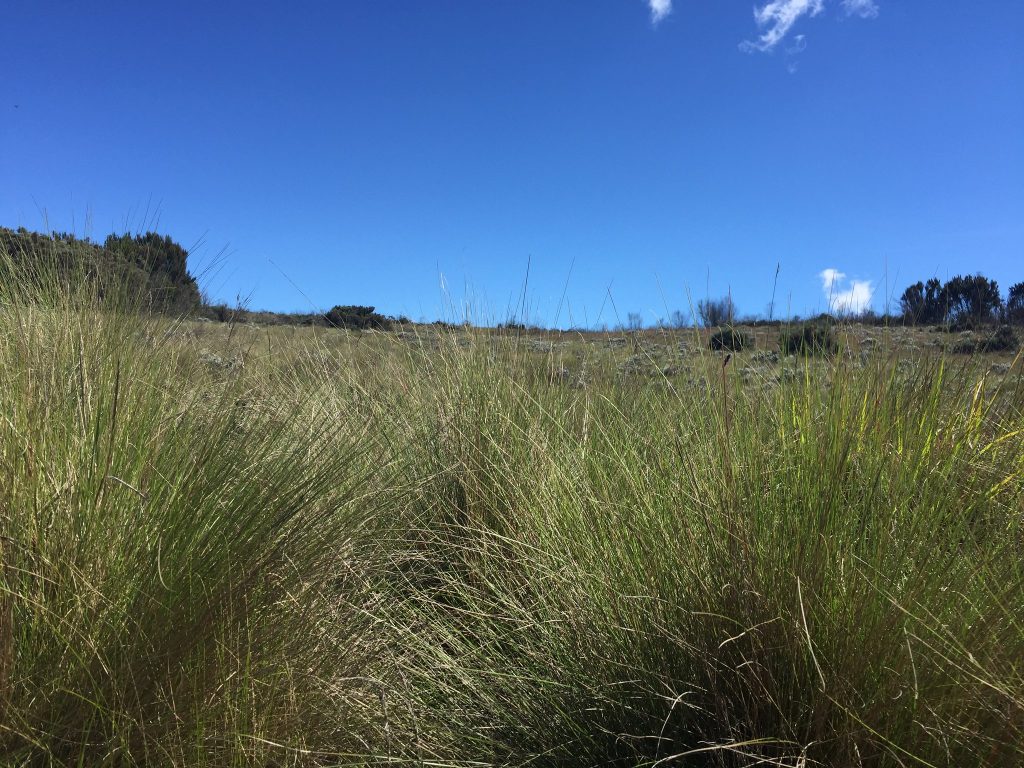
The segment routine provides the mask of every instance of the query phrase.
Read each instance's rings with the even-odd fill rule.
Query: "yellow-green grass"
[[[363,765],[1009,766],[1024,763],[1024,399],[1020,365],[995,375],[989,359],[952,357],[880,328],[868,355],[851,341],[837,358],[773,361],[742,351],[726,365],[693,334],[585,337],[424,328],[397,334],[232,326],[167,320],[25,275],[0,289],[0,765]]]

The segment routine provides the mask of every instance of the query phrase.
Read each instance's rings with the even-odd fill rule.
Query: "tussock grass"
[[[982,361],[923,356],[910,365],[882,353],[866,361],[804,359],[791,378],[748,381],[705,350],[686,357],[687,378],[626,378],[615,373],[614,353],[580,343],[560,352],[536,352],[517,336],[430,329],[413,336],[319,330],[226,328],[149,316],[131,305],[49,284],[43,271],[3,284],[0,328],[0,762],[12,765],[415,765],[1006,766],[1024,762],[1024,401],[1019,368],[996,380]],[[586,382],[560,375],[565,366],[587,368]]]

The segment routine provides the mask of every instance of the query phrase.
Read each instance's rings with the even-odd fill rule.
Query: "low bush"
[[[1020,347],[1020,342],[1014,330],[1009,325],[1003,325],[986,338],[980,339],[970,338],[959,341],[953,348],[953,352],[961,354],[969,354],[991,352],[1015,353]]]
[[[712,350],[719,351],[725,350],[730,351],[740,351],[751,345],[751,341],[750,337],[738,330],[732,327],[724,327],[717,330],[709,339],[709,345]]]
[[[836,354],[839,349],[839,345],[831,326],[819,324],[808,324],[797,327],[785,327],[780,336],[780,349],[785,354],[792,355],[796,354],[805,355],[824,355],[828,356]]]
[[[332,327],[353,329],[385,329],[390,328],[392,322],[390,318],[377,314],[373,306],[360,306],[340,305],[333,308],[325,314],[326,322]]]
[[[1008,325],[1003,325],[996,330],[993,334],[984,341],[982,345],[983,351],[990,352],[1002,352],[1015,353],[1020,347],[1020,341],[1014,330]]]

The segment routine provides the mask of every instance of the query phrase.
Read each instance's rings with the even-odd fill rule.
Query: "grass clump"
[[[336,391],[326,376],[272,370],[212,380],[185,326],[122,306],[120,312],[81,293],[50,292],[45,262],[37,261],[28,296],[5,284],[0,322],[0,390],[8,407],[0,437],[0,763],[7,765],[263,765],[304,749],[365,753],[364,741],[379,725],[379,684],[365,677],[384,647],[367,641],[374,559],[381,546],[379,496],[364,498],[371,476],[383,488],[379,436],[352,420],[332,421]]]
[[[899,765],[911,755],[934,764],[1001,764],[1021,758],[1021,670],[1014,657],[1024,646],[1017,620],[1020,564],[1005,557],[1019,546],[1021,487],[992,489],[1020,471],[1012,449],[1000,443],[1013,427],[993,428],[991,407],[939,364],[923,368],[911,383],[893,373],[837,374],[828,390],[812,380],[770,396],[740,395],[728,405],[697,407],[689,397],[640,403],[624,394],[571,417],[571,401],[553,393],[519,392],[494,371],[471,389],[493,395],[453,415],[446,451],[455,462],[422,507],[433,560],[402,590],[410,655],[405,659],[422,720],[450,754],[487,764],[649,765],[661,760],[712,765]],[[995,473],[982,472],[961,446],[978,439],[1000,455]],[[981,635],[970,616],[987,616]],[[973,403],[967,418],[956,404]]]

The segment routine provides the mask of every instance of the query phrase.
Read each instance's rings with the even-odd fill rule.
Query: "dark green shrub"
[[[998,328],[989,338],[984,341],[982,347],[985,352],[1004,352],[1013,353],[1017,352],[1020,347],[1020,341],[1013,329],[1008,325],[1003,325]]]
[[[206,304],[203,308],[200,314],[208,319],[218,322],[228,322],[234,319],[234,312],[226,303],[220,303],[216,304]]]
[[[806,324],[796,327],[785,327],[780,336],[780,349],[784,354],[817,355],[824,355],[828,356],[836,354],[840,348],[832,328],[828,325],[818,324]]]
[[[362,306],[340,305],[334,307],[326,313],[325,318],[328,324],[336,328],[366,329],[370,328],[379,329],[388,329],[391,325],[391,319],[374,312],[375,308],[371,306]]]
[[[1015,353],[1020,347],[1020,342],[1014,330],[1009,325],[1002,325],[987,338],[981,339],[966,339],[957,343],[953,348],[953,352],[961,354],[967,354],[991,352],[998,352]]]
[[[151,232],[140,235],[109,235],[101,246],[87,238],[78,238],[71,234],[58,232],[43,234],[0,227],[0,253],[5,254],[6,266],[21,270],[20,279],[39,281],[41,285],[64,284],[87,284],[98,298],[110,306],[136,306],[141,309],[179,314],[195,311],[202,303],[197,283],[187,268],[188,251],[168,237]],[[10,277],[0,274],[0,282],[9,282]]]
[[[955,344],[952,348],[952,352],[959,354],[973,354],[979,351],[980,345],[975,339],[963,339]]]
[[[746,335],[734,328],[730,327],[725,327],[717,330],[709,339],[709,345],[712,350],[717,350],[740,351],[751,344],[751,339]]]

